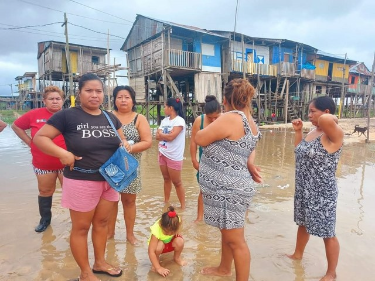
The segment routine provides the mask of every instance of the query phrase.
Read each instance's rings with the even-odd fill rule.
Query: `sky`
[[[116,63],[126,66],[125,53],[120,49],[126,38],[137,15],[139,14],[157,19],[198,27],[203,29],[233,31],[235,27],[236,0],[191,0],[187,1],[153,0],[111,0],[0,0],[0,95],[11,95],[11,86],[15,91],[16,76],[21,76],[26,72],[37,72],[37,42],[54,40],[65,42],[64,27],[61,26],[66,11],[69,23],[68,30],[70,43],[107,48],[107,32],[113,35],[110,39],[111,61],[116,57]],[[256,37],[287,39],[307,44],[325,52],[343,57],[347,52],[348,59],[364,62],[371,72],[375,49],[375,0],[316,0],[312,1],[288,0],[238,0],[236,32]],[[125,78],[119,78],[119,85],[127,82]],[[127,75],[123,72],[118,75]]]

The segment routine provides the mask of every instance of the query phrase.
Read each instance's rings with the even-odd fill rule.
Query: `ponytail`
[[[184,116],[182,101],[178,98],[169,98],[166,103],[168,105],[166,106],[171,106],[175,110],[178,115],[184,119],[185,119],[185,114]]]

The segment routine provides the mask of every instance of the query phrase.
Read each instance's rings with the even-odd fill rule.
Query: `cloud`
[[[0,69],[0,85],[14,83],[14,77],[37,69],[37,42],[51,40],[64,42],[63,12],[67,13],[68,21],[76,26],[68,25],[69,41],[73,43],[101,47],[107,47],[107,32],[125,38],[128,34],[136,15],[140,14],[162,20],[210,29],[233,31],[234,27],[236,0],[196,0],[182,1],[160,0],[156,2],[152,0],[137,0],[130,3],[126,1],[76,0],[86,6],[80,5],[72,1],[28,0],[0,1],[0,66],[7,66]],[[239,0],[237,18],[236,30],[250,36],[288,39],[304,43],[333,54],[347,54],[350,59],[362,61],[371,69],[374,50],[375,20],[373,13],[375,9],[375,1],[371,0],[317,0],[307,3],[299,0],[275,1],[254,0],[250,1]],[[110,37],[111,58],[117,57],[123,66],[125,65],[124,53],[119,50],[124,40],[116,37]],[[1,29],[19,26],[43,25],[58,22],[52,25],[41,26],[19,30],[7,30]],[[81,27],[88,28],[105,34],[96,33]],[[4,87],[0,87],[1,94]]]

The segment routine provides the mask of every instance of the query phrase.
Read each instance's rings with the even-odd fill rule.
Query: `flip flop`
[[[116,268],[111,267],[113,268],[108,268],[107,271],[106,271],[102,270],[98,270],[92,269],[92,272],[95,274],[103,274],[113,277],[120,277],[122,275],[123,271],[121,269],[120,272],[116,274],[112,274],[108,272],[109,271],[116,270]]]

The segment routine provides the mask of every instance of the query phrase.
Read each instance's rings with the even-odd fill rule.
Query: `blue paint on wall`
[[[286,53],[290,54],[288,63],[289,62],[293,62],[293,52],[294,50],[290,48],[287,48],[283,47],[279,48],[279,46],[274,46],[272,52],[272,64],[275,64],[280,62],[280,50],[281,52],[281,61],[284,61],[284,54]]]
[[[202,43],[214,45],[214,56],[206,55],[202,54],[202,66],[221,67],[221,45],[217,42],[217,38],[214,38],[210,36],[206,36],[202,37]],[[202,50],[200,38],[195,38],[193,44],[193,51],[198,53],[202,53]]]

